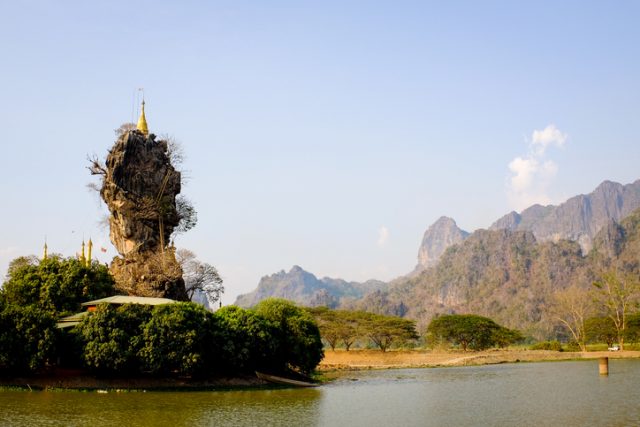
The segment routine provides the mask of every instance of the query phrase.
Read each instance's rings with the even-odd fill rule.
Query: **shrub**
[[[274,323],[267,320],[253,311],[243,309],[236,306],[227,306],[214,313],[216,320],[216,327],[212,332],[214,347],[214,354],[212,363],[214,371],[226,375],[234,373],[250,373],[256,370],[280,370],[285,364],[283,353],[279,351],[282,345],[278,328]]]
[[[96,311],[87,316],[77,328],[83,343],[82,357],[87,367],[100,373],[131,373],[139,371],[141,364],[139,353],[143,346],[142,336],[144,327],[151,317],[151,307],[137,304],[128,304],[120,306],[100,304]]]
[[[208,312],[199,304],[189,302],[161,305],[153,308],[150,319],[144,326],[142,331],[143,345],[139,353],[145,371],[155,374],[163,374],[176,373],[180,375],[203,375],[206,365],[207,359],[211,357],[212,345],[211,333],[214,329],[215,320],[212,313]]]
[[[4,305],[0,306],[0,370],[16,373],[25,373],[34,372],[44,367],[54,354],[55,342],[55,318],[52,314],[32,306]]]
[[[277,341],[281,344],[276,359],[283,360],[292,367],[304,373],[308,373],[316,367],[324,355],[322,343],[318,326],[308,312],[283,299],[271,298],[262,301],[255,308],[256,313],[274,324],[278,328]]]
[[[21,259],[14,260],[8,274],[8,279],[4,284],[2,290],[3,297],[7,304],[13,304],[21,306],[32,305],[37,305],[40,310],[46,310],[59,315],[71,314],[80,310],[82,302],[89,300],[102,298],[112,295],[114,291],[114,281],[106,266],[96,262],[88,266],[83,262],[74,258],[65,259],[57,257],[53,257],[37,262],[17,262]]]
[[[554,341],[546,341],[540,342],[535,344],[530,347],[530,350],[542,350],[559,351],[563,351],[561,344],[556,340],[552,340]]]

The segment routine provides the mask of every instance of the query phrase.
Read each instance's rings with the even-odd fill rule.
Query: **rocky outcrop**
[[[595,235],[604,227],[612,221],[618,222],[640,206],[640,179],[633,183],[625,185],[609,181],[603,181],[591,194],[574,196],[558,206],[551,205],[547,206],[534,205],[526,209],[521,213],[511,212],[498,220],[489,228],[493,230],[501,229],[531,231],[539,241],[557,241],[561,239],[566,239],[578,242],[585,254],[592,248]]]
[[[418,257],[418,264],[415,271],[418,272],[436,264],[446,249],[453,245],[461,242],[469,236],[469,233],[460,229],[452,218],[442,216],[425,231],[419,250]]]
[[[171,298],[185,301],[186,295],[181,269],[169,244],[169,238],[181,221],[175,200],[181,189],[181,175],[171,164],[166,141],[156,140],[153,134],[147,136],[136,130],[123,132],[110,151],[101,172],[103,179],[100,193],[109,210],[110,239],[122,257],[114,257],[111,267],[119,291],[130,295]]]

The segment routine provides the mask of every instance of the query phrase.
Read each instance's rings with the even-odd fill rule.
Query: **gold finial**
[[[43,253],[43,260],[47,260],[48,254],[48,249],[47,244],[45,239],[45,241]]]
[[[88,251],[87,255],[86,266],[89,267],[91,266],[92,248],[93,244],[91,238],[90,238],[88,242]]]
[[[148,127],[145,115],[145,109],[144,111],[145,102],[143,97],[142,103],[142,107],[140,116],[137,125],[137,130],[141,132],[146,136],[149,134]]]

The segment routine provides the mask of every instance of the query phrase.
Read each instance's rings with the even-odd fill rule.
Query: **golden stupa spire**
[[[143,96],[141,112],[137,125],[137,130],[141,132],[146,136],[149,134],[148,127],[145,115],[145,108],[144,110],[145,103],[144,98]]]
[[[80,261],[83,263],[87,262],[86,261],[85,252],[85,243],[83,238],[81,249]]]
[[[93,244],[91,238],[90,238],[88,242],[88,248],[87,256],[86,265],[88,268],[91,264],[92,250]]]
[[[45,239],[43,254],[43,260],[47,260],[48,254],[48,247]]]

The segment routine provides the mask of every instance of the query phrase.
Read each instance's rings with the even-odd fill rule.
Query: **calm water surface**
[[[597,361],[516,364],[475,367],[371,371],[351,373],[331,384],[315,389],[258,390],[254,391],[111,393],[106,394],[67,392],[0,392],[0,426],[130,426],[226,426],[480,426],[584,426],[591,425],[614,426],[640,426],[640,360],[611,360],[609,377],[599,377]]]

